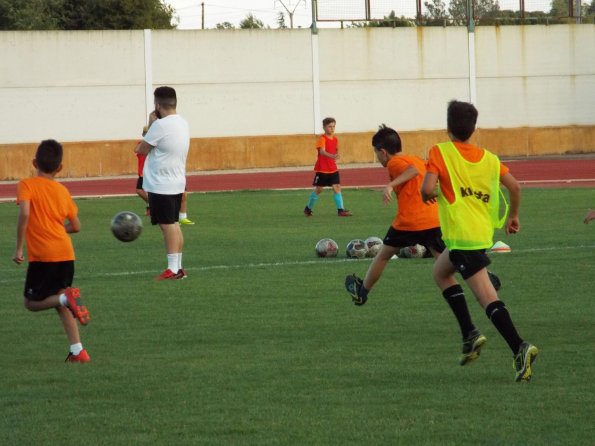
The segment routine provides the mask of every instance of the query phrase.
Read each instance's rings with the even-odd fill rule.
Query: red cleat
[[[341,217],[351,217],[352,215],[352,214],[349,210],[341,209],[339,210],[338,211],[338,216]]]
[[[181,267],[175,275],[174,279],[178,280],[185,279],[187,278],[187,274],[185,272]]]
[[[80,295],[80,291],[78,288],[74,288],[68,287],[64,292],[67,298],[67,304],[69,309],[72,313],[74,317],[78,320],[81,325],[85,325],[89,322],[90,318],[89,313],[87,309],[82,303]]]
[[[177,279],[177,273],[174,273],[168,268],[159,275],[160,276],[155,277],[155,280],[158,281],[166,280],[171,279]]]
[[[65,361],[65,362],[76,363],[86,363],[90,361],[90,357],[86,350],[84,348],[78,355],[74,355],[71,351],[68,355]]]

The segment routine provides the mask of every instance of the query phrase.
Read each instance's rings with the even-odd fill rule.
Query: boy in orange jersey
[[[24,245],[26,240],[28,258],[29,262],[24,290],[24,306],[31,311],[39,311],[56,308],[70,344],[70,352],[66,358],[66,362],[85,363],[91,360],[82,345],[76,320],[85,325],[90,320],[89,313],[82,303],[79,290],[71,287],[74,274],[74,251],[71,238],[66,234],[80,232],[80,222],[77,216],[78,210],[67,189],[53,178],[62,168],[63,148],[56,140],[45,140],[40,143],[33,164],[37,171],[37,176],[23,180],[18,185],[17,202],[19,206],[16,245],[13,261],[18,264],[24,263]]]
[[[305,216],[309,217],[313,215],[312,211],[318,199],[318,197],[325,187],[332,187],[334,194],[334,199],[337,210],[338,216],[343,217],[347,217],[352,216],[352,213],[344,208],[343,200],[340,183],[340,176],[336,162],[339,158],[338,145],[338,141],[334,134],[335,132],[336,122],[334,118],[328,117],[323,120],[324,134],[320,136],[317,142],[316,149],[318,153],[316,163],[314,167],[315,175],[313,182],[314,189],[311,194],[304,210]]]
[[[346,277],[345,284],[347,291],[351,294],[354,304],[360,306],[366,303],[370,290],[380,278],[389,260],[403,248],[419,244],[426,246],[435,258],[446,248],[442,240],[437,207],[436,203],[424,204],[420,194],[420,186],[426,171],[424,161],[419,157],[402,153],[401,140],[397,132],[393,129],[382,125],[372,139],[372,145],[378,161],[387,169],[390,181],[383,190],[383,200],[386,205],[392,201],[392,194],[394,190],[398,202],[396,215],[383,241],[383,245],[380,251],[374,258],[363,281],[354,274]]]
[[[431,204],[438,200],[441,227],[446,248],[434,264],[434,279],[458,321],[463,340],[463,355],[459,364],[465,365],[478,357],[486,339],[474,325],[468,310],[463,290],[455,278],[455,271],[460,273],[491,321],[513,352],[513,365],[516,371],[515,382],[529,381],[532,375],[531,366],[537,355],[538,349],[520,337],[503,302],[499,300],[496,290],[490,282],[486,267],[491,263],[485,251],[492,246],[494,228],[504,225],[504,218],[499,218],[500,198],[500,182],[508,189],[511,203],[505,226],[507,235],[519,232],[520,186],[507,167],[501,164],[497,156],[470,143],[470,139],[475,130],[478,114],[477,109],[470,103],[451,101],[448,106],[447,125],[450,141],[438,144],[430,150],[427,172],[420,190],[424,201]],[[440,193],[435,192],[439,181]]]

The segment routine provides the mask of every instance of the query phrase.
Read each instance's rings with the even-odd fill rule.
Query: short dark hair
[[[334,123],[336,123],[336,120],[334,118],[330,117],[327,117],[322,120],[323,127],[325,127],[329,124]]]
[[[473,104],[455,100],[449,101],[447,112],[447,127],[450,133],[457,139],[461,141],[465,141],[469,139],[474,132],[478,116],[478,111]]]
[[[171,87],[166,86],[162,86],[155,89],[154,94],[155,102],[156,102],[163,107],[168,108],[175,108],[177,105],[177,97],[175,89]]]
[[[45,173],[52,173],[57,170],[62,162],[63,156],[63,146],[55,140],[51,139],[43,140],[38,146],[35,157],[38,169]]]
[[[397,131],[389,127],[388,128],[385,124],[379,125],[379,129],[376,133],[372,138],[372,143],[373,147],[377,150],[385,149],[388,153],[393,154],[398,153],[402,151],[402,143],[399,135]]]

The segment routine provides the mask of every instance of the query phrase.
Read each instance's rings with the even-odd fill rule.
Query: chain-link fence
[[[314,0],[317,21],[339,21],[344,26],[350,27],[379,26],[391,27],[404,26],[439,26],[466,25],[470,23],[468,18],[472,16],[474,25],[548,24],[571,23],[595,23],[595,0],[426,0]]]

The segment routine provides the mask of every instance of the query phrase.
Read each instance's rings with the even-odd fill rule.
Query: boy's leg
[[[24,305],[27,310],[34,312],[47,310],[53,308],[57,308],[62,306],[59,299],[59,294],[55,294],[46,298],[42,300],[31,300],[24,296]]]
[[[139,197],[145,201],[145,203],[148,203],[148,197],[146,191],[143,190],[145,189],[136,189],[136,192]]]
[[[76,344],[81,342],[78,327],[75,319],[69,309],[62,306],[55,308],[60,318],[70,345]]]
[[[180,224],[189,225],[194,225],[195,223],[188,218],[187,213],[187,193],[185,190],[182,195],[181,203],[180,207],[179,216],[179,222]]]
[[[396,254],[400,248],[393,247],[388,245],[382,245],[380,252],[375,256],[366,273],[363,282],[362,292],[366,294],[372,289],[375,284],[380,278],[387,264],[392,257],[392,256]]]
[[[317,186],[316,185],[314,189],[311,193],[309,197],[308,202],[305,208],[304,209],[304,213],[307,217],[312,215],[312,211],[318,200],[318,198],[319,194],[323,191],[323,187]]]
[[[497,293],[489,278],[487,270],[488,269],[484,268],[465,280],[473,292],[478,302],[486,312],[487,316],[505,340],[515,356],[518,352],[523,341],[519,335],[513,323],[509,313],[504,303],[498,299]]]
[[[458,323],[461,333],[463,341],[462,354],[459,363],[465,365],[476,359],[480,354],[482,348],[486,342],[486,338],[475,328],[470,315],[463,290],[454,277],[455,269],[450,259],[448,249],[445,249],[438,257],[434,266],[433,276],[435,280]]]
[[[516,382],[531,380],[532,374],[531,366],[537,357],[538,351],[537,347],[523,340],[518,333],[506,308],[504,302],[500,301],[488,275],[487,269],[484,268],[466,280],[476,296],[477,300],[485,310],[487,316],[507,343],[513,353],[513,366],[516,372],[515,377]]]
[[[339,217],[340,216],[345,217],[353,215],[350,211],[344,209],[344,204],[340,184],[334,184],[332,186],[334,194],[334,200]]]

